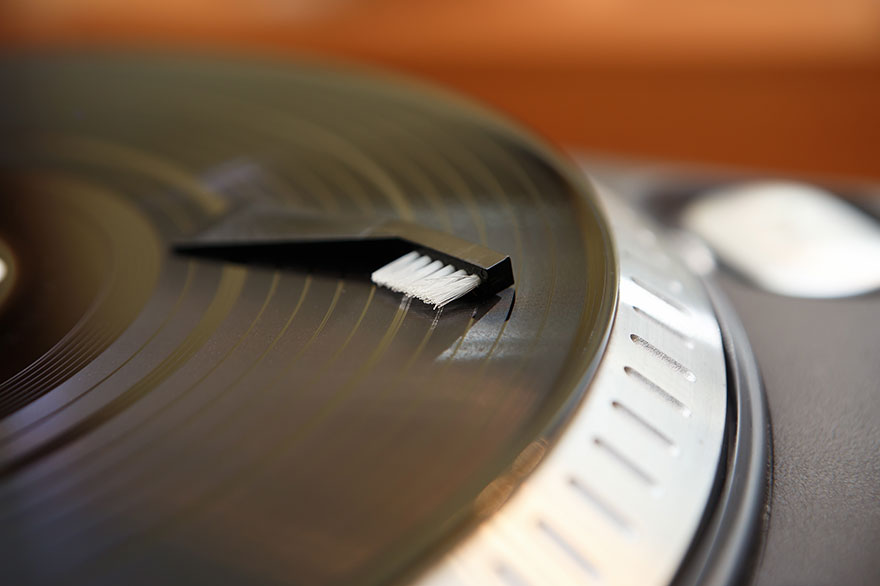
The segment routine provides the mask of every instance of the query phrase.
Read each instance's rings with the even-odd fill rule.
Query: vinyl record
[[[0,253],[5,268],[0,287],[0,562],[11,583],[125,584],[361,584],[384,583],[412,570],[510,492],[520,469],[532,466],[585,389],[599,358],[610,324],[616,279],[607,229],[590,192],[550,152],[517,130],[473,107],[398,82],[315,67],[166,59],[58,56],[8,59],[0,65],[0,182]],[[269,203],[307,214],[405,219],[510,254],[516,284],[485,301],[464,298],[439,310],[373,285],[368,274],[297,257],[273,266],[190,257],[173,252],[169,243],[208,226],[233,210]]]

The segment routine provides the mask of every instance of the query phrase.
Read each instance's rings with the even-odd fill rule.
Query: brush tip
[[[438,309],[476,289],[481,283],[480,277],[420,253],[414,251],[404,255],[373,272],[371,278],[376,284],[418,299]]]

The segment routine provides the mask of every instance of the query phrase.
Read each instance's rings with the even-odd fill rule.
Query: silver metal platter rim
[[[670,584],[695,538],[710,500],[721,456],[727,417],[727,383],[724,350],[718,321],[702,281],[673,256],[650,223],[605,189],[596,188],[609,219],[620,264],[618,303],[607,349],[588,392],[552,449],[507,503],[424,573],[416,583],[428,586],[474,585],[525,586],[540,584]]]

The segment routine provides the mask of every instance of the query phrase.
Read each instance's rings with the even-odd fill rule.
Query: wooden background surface
[[[658,3],[645,0],[235,0],[6,0],[0,10],[0,34],[6,52],[26,48],[110,47],[315,56],[378,65],[420,76],[463,91],[526,123],[556,143],[604,154],[721,164],[814,175],[880,178],[880,3],[873,0],[667,0]]]

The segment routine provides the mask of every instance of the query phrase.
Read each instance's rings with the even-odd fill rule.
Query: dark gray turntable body
[[[769,491],[767,520],[752,582],[760,586],[855,584],[880,584],[880,368],[880,291],[844,298],[811,299],[782,296],[757,286],[722,264],[713,277],[728,298],[746,332],[761,371],[772,428],[772,481]],[[687,202],[720,186],[756,178],[748,173],[591,160],[585,164],[586,171],[640,204],[676,230],[678,213]],[[847,185],[837,189],[871,216],[877,220],[876,187]]]

